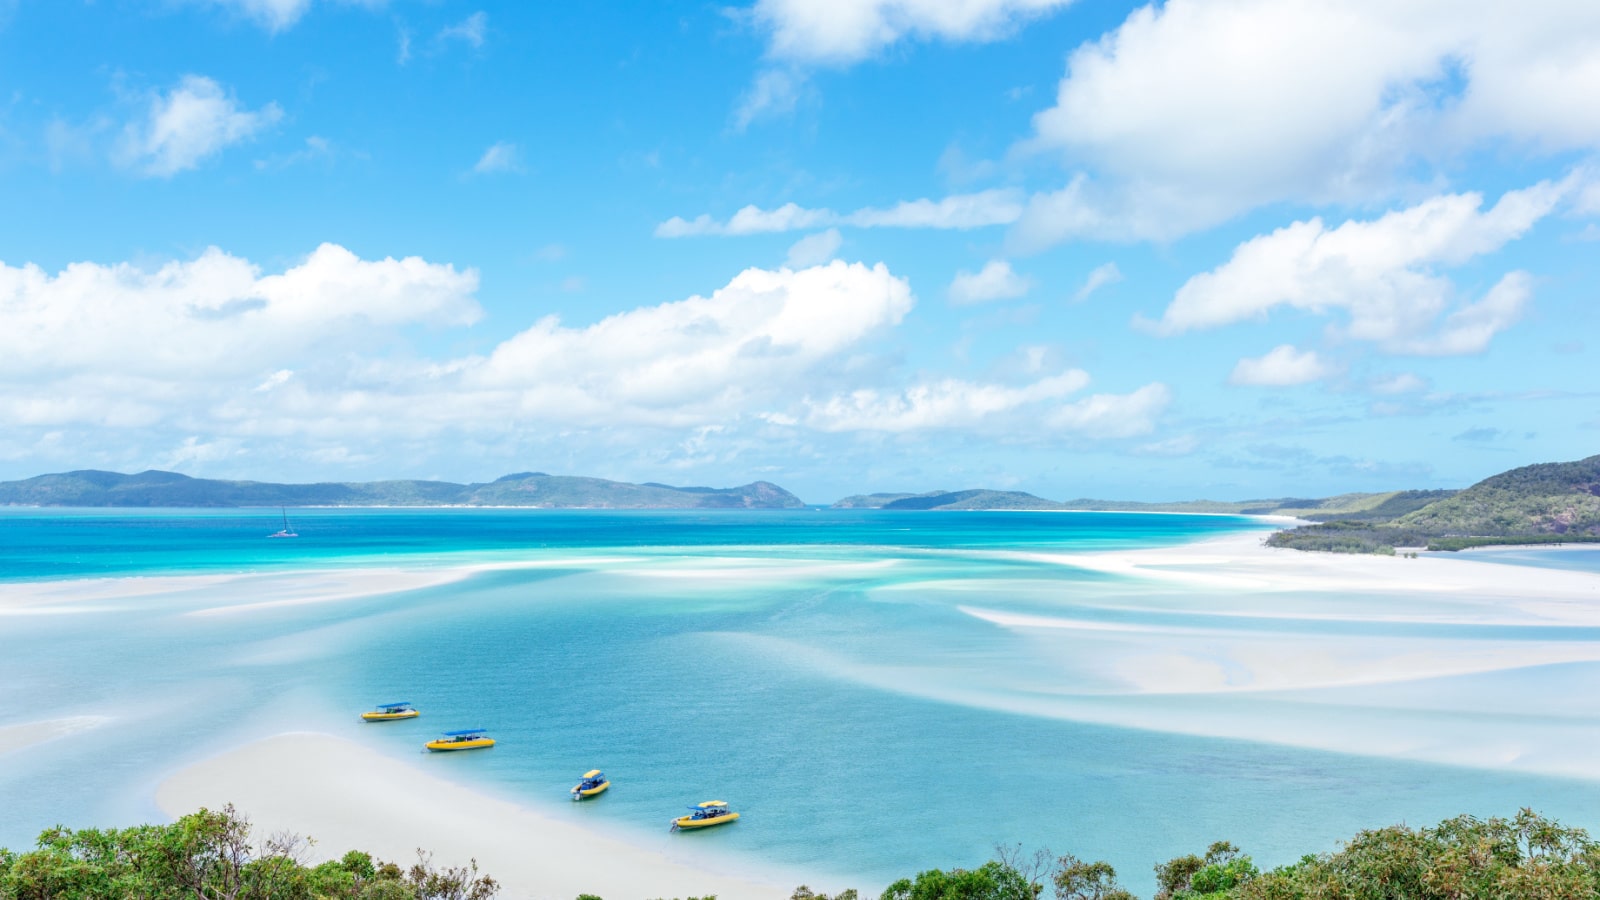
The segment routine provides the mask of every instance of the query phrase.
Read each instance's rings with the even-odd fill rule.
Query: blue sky
[[[0,0],[0,473],[9,478],[82,467],[272,480],[485,479],[523,470],[715,485],[770,479],[817,503],[855,492],[993,486],[1058,498],[1237,498],[1464,485],[1505,468],[1600,451],[1600,155],[1600,6],[1591,2],[1183,0],[1151,5],[1052,0],[762,0],[749,4],[546,4],[387,0]]]

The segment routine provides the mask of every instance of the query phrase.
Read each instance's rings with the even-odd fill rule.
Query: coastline
[[[1277,591],[1391,593],[1413,593],[1426,597],[1469,597],[1498,604],[1520,615],[1497,615],[1485,604],[1484,617],[1473,621],[1527,624],[1528,616],[1566,624],[1600,624],[1600,574],[1552,568],[1540,569],[1537,588],[1528,584],[1528,568],[1469,558],[1457,553],[1428,553],[1411,560],[1400,556],[1322,553],[1265,546],[1263,533],[1249,530],[1165,547],[1101,551],[1062,552],[1006,551],[1018,558],[1068,565],[1110,574],[1211,587]],[[1394,617],[1390,621],[1435,621],[1431,618]]]
[[[723,900],[782,900],[795,887],[708,861],[704,854],[658,852],[608,833],[560,820],[536,808],[518,804],[438,776],[343,738],[315,732],[288,732],[265,738],[189,765],[159,784],[154,797],[159,808],[172,818],[203,808],[217,809],[230,802],[251,820],[257,836],[286,831],[315,839],[308,855],[316,860],[335,859],[354,848],[405,866],[415,860],[418,847],[433,854],[437,866],[459,866],[475,858],[481,871],[501,882],[506,899],[568,900],[584,892],[604,897],[715,896]]]
[[[782,900],[802,880],[815,885],[830,872],[783,878],[758,860],[707,857],[715,841],[678,841],[684,856],[658,846],[654,835],[594,830],[560,815],[564,808],[511,799],[434,774],[447,769],[393,757],[342,737],[298,730],[328,725],[289,718],[272,723],[276,733],[197,762],[180,754],[162,783],[145,789],[167,817],[232,802],[264,832],[289,830],[319,839],[312,851],[320,860],[356,847],[404,864],[423,846],[443,865],[459,865],[475,855],[482,870],[507,884],[506,896],[564,900],[585,892],[607,897],[698,896],[713,893],[725,900]],[[1181,543],[1109,550],[968,550],[959,554],[1009,558],[1084,569],[1175,587],[1187,616],[1431,623],[1600,625],[1600,574],[1542,568],[1534,582],[1526,569],[1457,554],[1428,554],[1419,559],[1302,552],[1263,546],[1268,529],[1244,528]],[[1398,656],[1387,670],[1342,657],[1324,662],[1371,675],[1366,681],[1325,677],[1302,647],[1274,639],[1277,655],[1235,655],[1238,660],[1304,676],[1305,683],[1265,683],[1247,689],[1200,681],[1198,671],[1148,669],[1129,694],[1069,698],[912,686],[867,669],[848,676],[863,684],[949,703],[1129,728],[1299,746],[1316,750],[1591,779],[1583,759],[1518,757],[1522,749],[1496,746],[1481,754],[1454,750],[1475,738],[1467,725],[1445,732],[1450,740],[1423,744],[1397,719],[1389,733],[1362,733],[1350,722],[1312,713],[1265,736],[1254,714],[1188,714],[1181,703],[1185,694],[1246,696],[1312,688],[1348,690],[1393,686],[1420,677],[1452,677],[1479,671],[1447,657]],[[0,616],[8,612],[96,612],[126,608],[145,596],[166,616],[211,616],[368,597],[462,581],[480,572],[571,564],[571,555],[407,567],[383,566],[263,573],[130,576],[18,583],[0,599]],[[1189,626],[1154,627],[998,611],[968,604],[956,611],[1041,640],[1098,635],[1155,654],[1167,638],[1210,638]],[[1403,605],[1283,604],[1295,595],[1344,591],[1406,598]],[[737,569],[698,563],[692,570],[655,567],[625,574],[661,579],[737,579]],[[1207,606],[1204,588],[1262,591],[1252,605]],[[1486,657],[1482,671],[1526,668],[1532,656]],[[646,559],[609,549],[581,558],[590,563]],[[77,741],[75,729],[46,728],[49,740]],[[771,645],[773,657],[801,658],[804,648]],[[1230,621],[1214,637],[1240,641]],[[1590,662],[1593,655],[1575,652],[1556,662]],[[794,561],[750,561],[763,566],[792,566]],[[887,564],[878,560],[848,563],[871,568]],[[1545,742],[1570,746],[1564,733]],[[1275,525],[1287,517],[1251,516]],[[836,670],[851,671],[841,656]]]

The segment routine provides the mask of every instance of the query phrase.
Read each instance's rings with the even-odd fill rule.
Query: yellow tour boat
[[[449,751],[488,748],[495,746],[495,740],[487,736],[485,729],[469,729],[456,731],[446,732],[439,738],[425,744],[427,749],[433,751]]]
[[[608,789],[610,783],[601,770],[596,769],[584,773],[581,782],[573,788],[571,792],[573,800],[579,800],[597,795]]]
[[[726,801],[712,800],[690,807],[691,815],[678,817],[673,821],[672,830],[701,828],[725,824],[739,819],[740,814],[729,809]]]
[[[421,714],[408,702],[397,702],[378,705],[377,709],[362,714],[361,718],[367,722],[390,721],[413,718]]]

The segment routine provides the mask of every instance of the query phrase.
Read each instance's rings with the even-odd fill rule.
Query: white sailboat
[[[299,535],[292,530],[286,512],[286,508],[280,508],[283,515],[283,525],[282,529],[275,533],[268,535],[269,538],[295,538]]]

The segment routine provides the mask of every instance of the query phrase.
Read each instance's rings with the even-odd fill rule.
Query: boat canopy
[[[444,736],[451,737],[466,736],[486,733],[487,729],[478,728],[474,729],[469,729],[444,732]]]
[[[717,800],[701,802],[696,808],[722,808],[728,805],[725,801]]]
[[[585,779],[594,779],[603,778],[603,774],[601,770],[595,769],[597,770],[591,770],[585,773],[582,777]]]
[[[401,701],[400,702],[384,703],[378,704],[378,708],[383,709],[395,709],[412,706],[410,701]]]

